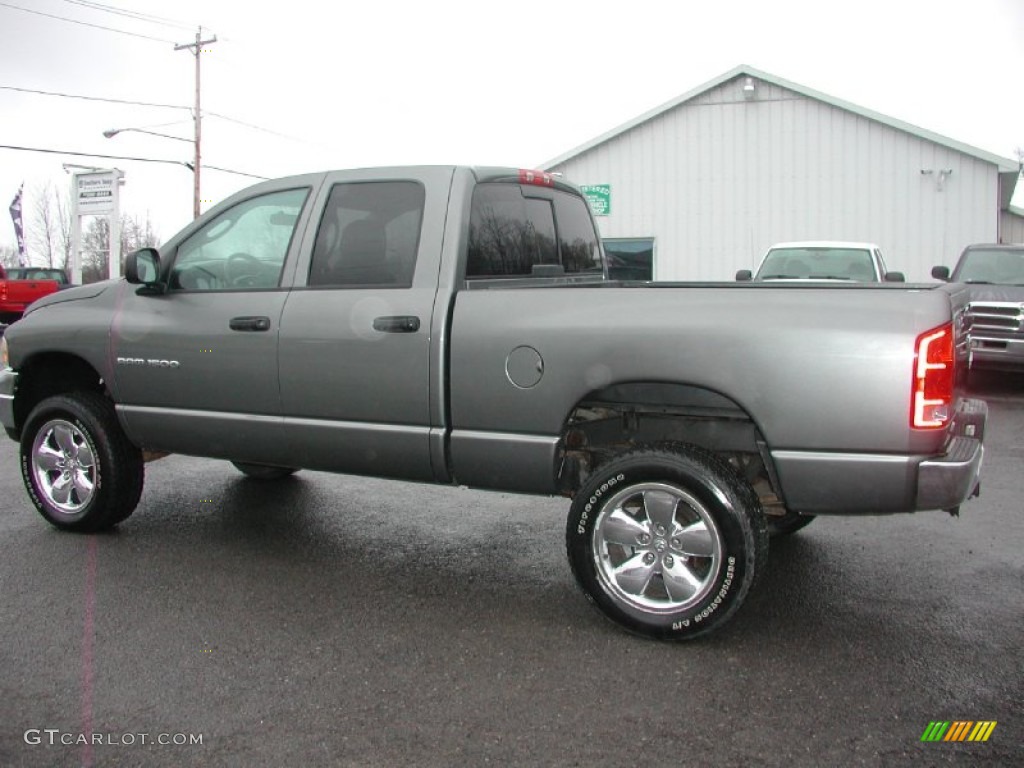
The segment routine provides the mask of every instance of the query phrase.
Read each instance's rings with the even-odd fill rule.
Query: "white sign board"
[[[118,175],[116,171],[104,171],[102,172],[76,174],[77,186],[75,200],[78,215],[106,215],[114,212],[115,186],[118,181]]]

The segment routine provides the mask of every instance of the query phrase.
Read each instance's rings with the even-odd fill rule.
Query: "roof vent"
[[[742,90],[743,90],[743,96],[745,100],[749,101],[754,99],[756,92],[755,80],[751,77],[746,77],[744,83]]]

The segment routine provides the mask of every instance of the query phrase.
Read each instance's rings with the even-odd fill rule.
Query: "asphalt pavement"
[[[681,645],[629,635],[597,614],[576,588],[563,553],[567,501],[304,472],[272,485],[244,479],[229,463],[175,456],[147,465],[146,490],[136,514],[109,535],[85,536],[57,532],[32,510],[21,484],[15,443],[0,441],[0,766],[871,766],[1020,765],[1024,756],[1024,380],[992,375],[978,383],[991,408],[982,491],[955,519],[942,512],[867,518],[821,518],[788,539],[773,541],[767,573],[737,615],[716,635]],[[985,742],[921,741],[933,722],[996,723]]]

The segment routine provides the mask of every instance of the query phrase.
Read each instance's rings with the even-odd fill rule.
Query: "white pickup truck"
[[[772,246],[765,255],[756,273],[743,269],[736,273],[736,281],[801,280],[838,280],[860,282],[905,282],[904,273],[888,271],[879,247],[873,243],[830,241],[804,241],[780,243]]]

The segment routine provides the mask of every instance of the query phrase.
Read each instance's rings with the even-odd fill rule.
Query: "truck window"
[[[471,212],[467,270],[467,277],[519,277],[541,274],[550,275],[551,271],[534,269],[539,266],[548,265],[567,274],[602,271],[601,253],[594,227],[583,199],[558,190],[546,190],[543,197],[525,195],[522,186],[506,183],[486,183],[478,185],[474,193]]]
[[[1007,285],[1024,285],[1024,251],[1006,248],[1000,249],[967,248],[964,252],[952,279],[957,281],[966,282],[992,283]]]
[[[278,285],[282,269],[308,190],[303,188],[265,194],[242,202],[221,213],[184,241],[178,248],[170,283],[171,289],[199,291],[242,290],[273,288]]]
[[[403,288],[411,286],[416,261],[425,197],[423,185],[413,181],[340,183],[333,186],[317,231],[307,284],[312,287],[356,287],[373,286]]]

